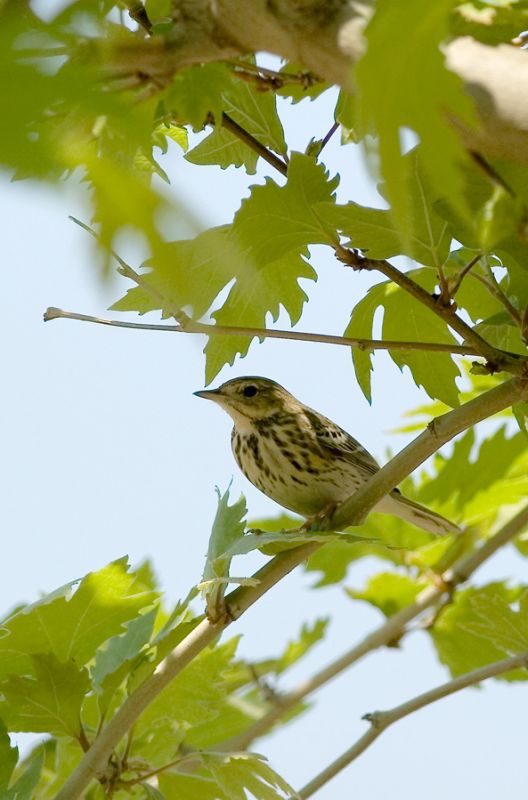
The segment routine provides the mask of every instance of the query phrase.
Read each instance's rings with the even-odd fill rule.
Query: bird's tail
[[[395,492],[385,498],[381,502],[374,510],[396,515],[416,526],[435,535],[444,535],[450,533],[460,533],[461,529],[456,524],[427,508]]]

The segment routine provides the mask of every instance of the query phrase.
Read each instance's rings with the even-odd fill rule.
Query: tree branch
[[[467,673],[411,699],[404,703],[389,710],[367,714],[363,718],[371,723],[369,730],[355,742],[356,743],[301,789],[298,794],[304,800],[312,795],[360,755],[391,725],[409,715],[439,700],[490,678],[502,675],[520,667],[528,667],[528,651]]]
[[[527,360],[523,356],[499,350],[486,341],[469,325],[458,316],[453,305],[446,306],[438,302],[420,286],[386,260],[378,260],[367,258],[356,251],[337,245],[336,254],[339,260],[355,269],[377,270],[418,300],[443,320],[483,357],[487,360],[491,372],[505,370],[517,375],[521,375],[525,372]]]
[[[60,318],[89,322],[114,327],[194,334],[246,336],[292,340],[354,347],[364,350],[420,350],[438,352],[447,352],[467,356],[479,356],[478,352],[472,348],[442,343],[387,340],[375,340],[352,337],[344,337],[307,332],[220,325],[195,322],[189,318],[184,325],[169,325],[125,322],[65,311],[51,306],[44,314],[44,322]]]
[[[356,645],[290,692],[278,696],[278,702],[262,717],[240,734],[215,745],[215,750],[225,752],[247,749],[253,741],[265,733],[290,710],[369,653],[399,639],[405,634],[408,623],[441,600],[447,592],[451,593],[456,587],[465,582],[487,560],[528,526],[528,505],[526,505],[481,546],[470,554],[462,556],[436,580],[434,584],[427,587],[419,594],[414,602],[393,615]]]
[[[287,164],[262,144],[254,137],[226,113],[222,111],[222,126],[235,135],[244,143],[276,169],[285,177],[288,169]]]

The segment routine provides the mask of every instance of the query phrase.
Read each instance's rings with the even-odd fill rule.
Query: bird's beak
[[[193,394],[198,397],[205,399],[213,400],[218,402],[222,395],[218,389],[213,390],[203,390],[194,392]]]

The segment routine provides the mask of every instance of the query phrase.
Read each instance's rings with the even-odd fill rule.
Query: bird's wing
[[[315,436],[318,443],[327,451],[333,452],[336,457],[343,458],[369,474],[373,474],[381,468],[370,453],[355,439],[343,429],[327,418],[309,409],[305,409],[305,415]]]

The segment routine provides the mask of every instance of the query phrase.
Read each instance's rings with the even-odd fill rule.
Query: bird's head
[[[220,405],[233,419],[237,427],[245,427],[253,421],[264,419],[284,410],[293,411],[297,401],[279,384],[266,378],[249,376],[229,380],[216,389],[199,391],[194,393],[196,396],[212,400]]]

